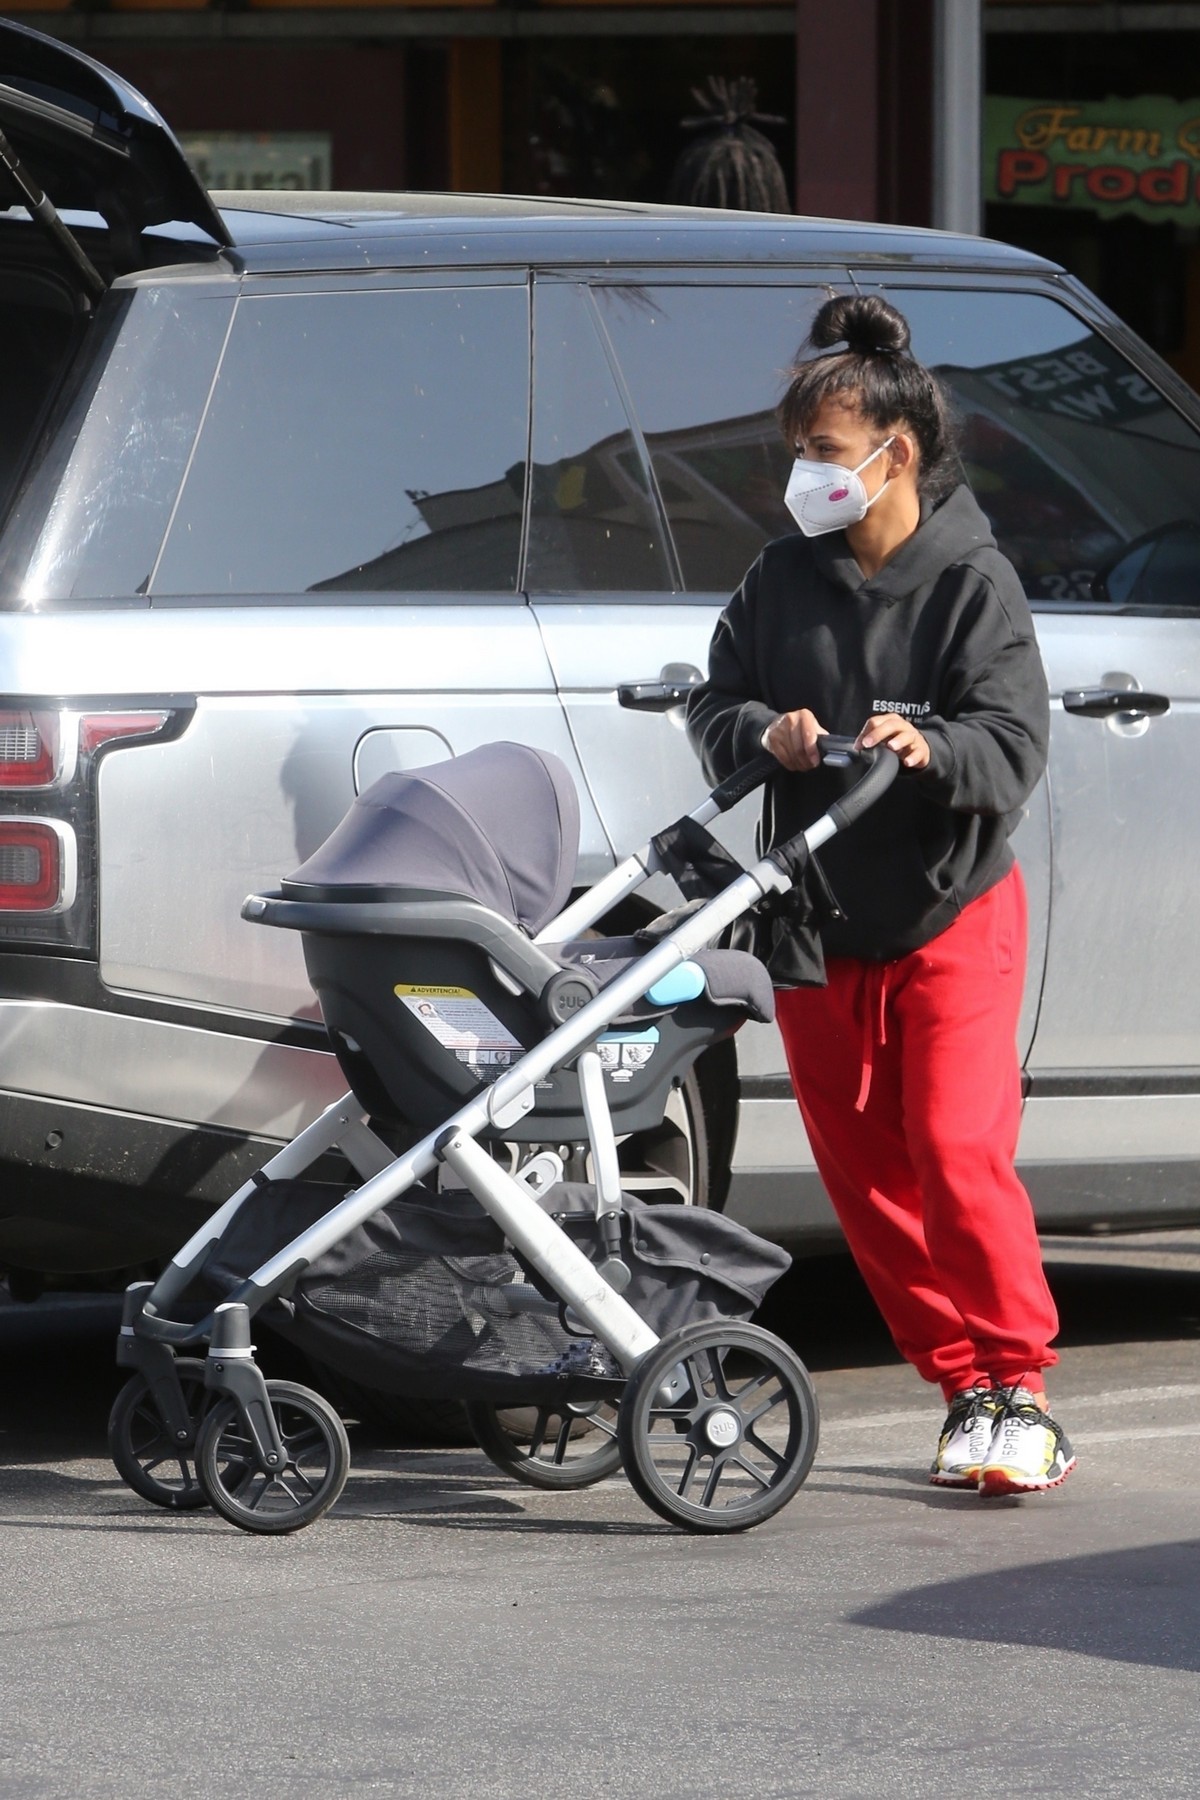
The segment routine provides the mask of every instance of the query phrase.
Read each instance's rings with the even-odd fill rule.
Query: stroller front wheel
[[[332,1406],[314,1391],[290,1382],[271,1379],[264,1384],[286,1455],[285,1465],[279,1470],[263,1469],[234,1399],[218,1401],[205,1419],[196,1443],[197,1476],[214,1508],[233,1525],[256,1534],[280,1534],[298,1530],[316,1521],[335,1503],[345,1485],[350,1465],[349,1444],[342,1421]]]
[[[180,1444],[167,1429],[145,1376],[135,1373],[120,1390],[113,1405],[108,1424],[108,1447],[115,1468],[127,1485],[142,1498],[169,1510],[183,1511],[201,1508],[209,1502],[197,1474],[195,1455],[196,1424],[203,1413],[208,1398],[205,1388],[205,1361],[199,1358],[176,1358],[175,1370],[192,1427],[188,1440]]]
[[[618,1417],[618,1439],[627,1476],[641,1499],[662,1517],[694,1533],[731,1533],[754,1527],[780,1511],[805,1480],[815,1455],[819,1428],[816,1396],[805,1365],[785,1343],[754,1324],[716,1322],[691,1325],[669,1334],[637,1364],[626,1385]]]
[[[621,1453],[616,1441],[616,1407],[610,1400],[556,1401],[535,1407],[502,1409],[486,1403],[470,1403],[465,1410],[478,1446],[499,1470],[528,1485],[547,1490],[570,1490],[590,1486],[616,1473],[621,1468]]]

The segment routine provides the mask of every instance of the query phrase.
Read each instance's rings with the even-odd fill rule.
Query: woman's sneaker
[[[1024,1387],[996,1390],[998,1410],[991,1442],[978,1477],[979,1492],[985,1497],[999,1497],[1008,1494],[1041,1491],[1060,1485],[1075,1467],[1076,1457],[1063,1429],[1046,1413],[1040,1409],[1032,1392]]]
[[[960,1488],[978,1488],[983,1466],[989,1455],[996,1421],[1001,1407],[1002,1395],[983,1385],[959,1391],[953,1396],[928,1479],[932,1484]]]

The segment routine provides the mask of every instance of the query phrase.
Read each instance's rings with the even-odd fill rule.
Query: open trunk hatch
[[[223,247],[232,242],[222,218],[186,159],[181,146],[156,110],[134,88],[85,54],[5,18],[0,21],[0,127],[33,180],[44,189],[55,209],[99,213],[111,234],[114,264],[120,269],[141,266],[136,240],[148,227],[176,222],[194,225]],[[29,201],[7,172],[0,174],[0,202],[27,206]]]

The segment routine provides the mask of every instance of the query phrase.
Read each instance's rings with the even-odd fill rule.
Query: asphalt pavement
[[[803,1265],[781,1286],[765,1322],[788,1333],[814,1369],[824,1415],[820,1451],[806,1486],[778,1518],[736,1539],[687,1538],[646,1511],[621,1478],[563,1497],[515,1486],[473,1451],[394,1446],[353,1431],[354,1471],[337,1509],[308,1531],[275,1540],[245,1536],[208,1511],[177,1517],[144,1504],[121,1485],[104,1453],[104,1420],[119,1377],[110,1367],[114,1305],[82,1296],[0,1308],[0,1355],[6,1378],[0,1437],[0,1791],[4,1796],[259,1795],[566,1796],[706,1800],[729,1796],[930,1796],[990,1790],[1075,1796],[1192,1795],[1200,1788],[1200,1579],[1200,1233],[1072,1242],[1048,1253],[1066,1329],[1052,1396],[1081,1456],[1078,1472],[1054,1495],[996,1502],[929,1488],[924,1478],[942,1410],[897,1358],[847,1264]]]

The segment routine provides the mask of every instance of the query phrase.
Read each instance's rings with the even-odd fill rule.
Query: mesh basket
[[[308,1354],[371,1390],[417,1397],[533,1403],[562,1396],[565,1388],[598,1387],[594,1380],[554,1368],[573,1340],[557,1317],[507,1311],[502,1286],[536,1277],[505,1249],[500,1231],[469,1194],[436,1195],[417,1187],[366,1220],[298,1276],[290,1297],[278,1306],[270,1322]],[[704,1319],[749,1317],[772,1281],[789,1265],[787,1254],[717,1214],[674,1204],[649,1206],[627,1195],[622,1252],[633,1273],[625,1297],[657,1333]],[[237,1215],[206,1266],[209,1283],[224,1292],[336,1203],[344,1191],[311,1182],[267,1184]],[[586,1255],[599,1262],[605,1253],[595,1219],[595,1189],[562,1183],[538,1199]]]

